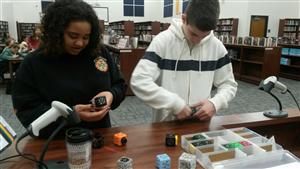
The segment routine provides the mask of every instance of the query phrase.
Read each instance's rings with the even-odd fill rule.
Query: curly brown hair
[[[91,32],[89,42],[85,49],[80,53],[87,55],[91,55],[95,56],[99,52],[100,46],[100,32],[99,21],[97,16],[95,12],[91,6],[85,2],[81,0],[57,0],[53,4],[49,5],[42,19],[42,30],[43,34],[42,38],[43,44],[42,48],[43,48],[47,55],[60,54],[66,53],[63,46],[64,40],[64,30],[68,27],[71,22],[78,21],[87,21],[91,26]]]

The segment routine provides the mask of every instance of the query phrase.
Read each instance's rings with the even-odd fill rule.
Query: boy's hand
[[[201,101],[198,103],[192,106],[193,107],[195,107],[197,111],[193,116],[194,117],[200,120],[207,120],[211,118],[216,112],[215,108],[213,104],[213,103],[206,99],[206,100]]]
[[[190,107],[186,105],[176,116],[177,119],[182,120],[186,119],[190,117],[191,117],[192,112]]]

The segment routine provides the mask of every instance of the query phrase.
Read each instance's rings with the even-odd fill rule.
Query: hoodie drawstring
[[[201,72],[201,56],[203,56],[202,53],[203,55],[202,45],[200,45],[200,53],[199,51],[200,55],[198,58],[199,66],[199,72]]]
[[[178,63],[180,59],[182,54],[183,54],[184,50],[184,44],[181,50],[181,53],[180,54],[177,58],[174,71],[173,78],[176,79],[176,76],[178,67]],[[184,38],[186,42],[187,44],[187,42],[186,38]]]

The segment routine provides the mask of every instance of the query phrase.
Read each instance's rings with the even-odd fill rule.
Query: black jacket
[[[116,109],[124,99],[127,87],[114,61],[108,51],[104,47],[98,57],[85,56],[83,55],[73,56],[67,54],[59,56],[45,56],[41,49],[29,54],[25,59],[17,72],[16,78],[13,87],[12,95],[13,105],[16,110],[16,115],[23,125],[24,127],[28,127],[31,123],[49,109],[52,101],[56,100],[66,104],[71,107],[77,104],[88,104],[93,97],[100,92],[105,91],[110,91],[113,95],[113,102],[110,109]],[[98,128],[111,127],[109,115],[108,113],[101,121],[93,122],[81,122],[78,126],[89,128]],[[99,56],[106,61],[108,68],[107,72],[98,70],[95,65],[95,61]],[[58,124],[57,122],[51,124],[40,132],[41,137],[49,137]]]

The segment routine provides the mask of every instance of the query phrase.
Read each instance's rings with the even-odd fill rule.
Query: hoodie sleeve
[[[223,64],[223,66],[217,69],[214,74],[214,85],[217,89],[217,93],[216,94],[213,98],[209,99],[214,105],[217,112],[221,109],[226,108],[228,107],[228,103],[234,98],[237,90],[237,83],[234,78],[232,67],[229,56],[228,57],[226,49],[222,44],[221,48],[222,52],[222,56],[220,60],[222,60]]]
[[[173,112],[175,114],[179,113],[183,109],[186,104],[185,101],[176,94],[169,91],[158,85],[156,82],[161,75],[161,70],[159,67],[160,62],[162,58],[161,55],[164,51],[164,43],[158,40],[157,36],[153,40],[147,50],[143,59],[140,60],[132,74],[130,84],[131,84],[131,88],[135,95],[147,104],[155,109],[166,109]]]

